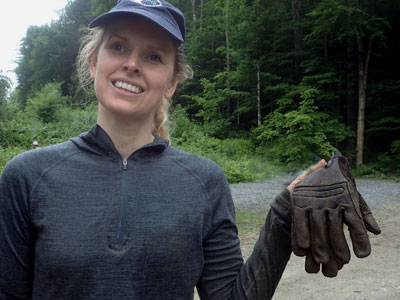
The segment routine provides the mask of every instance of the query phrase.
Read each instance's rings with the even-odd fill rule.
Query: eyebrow
[[[108,34],[108,38],[112,38],[116,37],[122,39],[126,41],[129,39],[124,36],[117,33],[109,32]]]
[[[152,51],[162,52],[166,52],[167,51],[169,47],[162,47],[162,45],[156,44],[158,45],[153,45],[151,44],[147,46],[148,49]],[[129,39],[123,35],[120,34],[116,32],[109,32],[108,36],[110,36],[107,38],[119,38],[125,41],[129,41]]]

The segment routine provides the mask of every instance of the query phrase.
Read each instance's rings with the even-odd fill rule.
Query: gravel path
[[[256,212],[265,212],[269,210],[270,204],[274,199],[276,195],[280,193],[286,184],[286,185],[294,179],[294,176],[285,175],[260,182],[256,182],[236,184],[231,185],[232,196],[237,210],[250,210]],[[367,202],[371,209],[379,204],[396,200],[400,200],[400,183],[384,180],[360,179],[356,179],[357,188]]]

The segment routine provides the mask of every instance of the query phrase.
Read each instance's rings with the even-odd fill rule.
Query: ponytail
[[[168,118],[169,114],[169,102],[167,98],[163,97],[163,98],[160,104],[155,113],[154,118],[154,128],[152,132],[153,136],[159,136],[168,140],[169,140],[169,135],[167,123]]]

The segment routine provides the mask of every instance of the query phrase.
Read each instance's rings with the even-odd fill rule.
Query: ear
[[[180,76],[174,76],[171,81],[169,86],[166,91],[164,95],[166,99],[171,99],[175,92],[178,84],[180,80]]]
[[[94,81],[95,77],[97,68],[97,57],[96,55],[92,55],[90,58],[89,65],[91,77]]]

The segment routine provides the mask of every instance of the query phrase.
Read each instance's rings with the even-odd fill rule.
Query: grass
[[[254,245],[258,239],[261,227],[264,225],[267,213],[268,212],[262,213],[257,213],[246,211],[236,211],[236,221],[238,228],[239,233],[240,245],[243,257],[246,259],[251,255]]]
[[[10,159],[26,150],[21,148],[15,147],[10,147],[6,149],[2,149],[0,146],[0,175],[3,170],[6,164]]]
[[[400,182],[400,176],[398,171],[398,169],[396,173],[394,172],[386,171],[388,172],[383,172],[375,165],[377,164],[372,164],[370,165],[363,165],[359,167],[352,170],[353,175],[357,178],[372,179],[380,179],[389,180],[397,182]]]
[[[242,234],[252,233],[255,231],[259,232],[259,231],[261,227],[265,222],[265,221],[267,213],[266,211],[265,214],[258,214],[253,212],[243,211],[236,211],[236,223],[238,227],[239,233]]]

